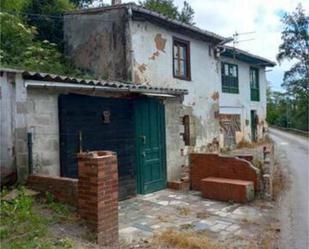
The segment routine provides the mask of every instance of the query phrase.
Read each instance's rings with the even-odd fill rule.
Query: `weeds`
[[[33,248],[50,249],[63,248],[67,249],[73,247],[70,239],[66,238],[54,241],[48,238],[48,227],[54,219],[54,217],[49,217],[41,214],[38,209],[34,198],[26,195],[24,187],[17,189],[17,196],[13,199],[9,201],[1,200],[0,223],[0,229],[1,249],[14,249]],[[54,213],[64,215],[68,214],[67,209],[54,202],[52,196],[46,196],[46,203]],[[1,192],[1,197],[7,193],[7,189]]]
[[[154,242],[160,245],[163,245],[171,248],[190,249],[219,249],[222,247],[220,247],[213,242],[204,234],[198,234],[190,232],[181,232],[173,230],[168,230],[154,238]]]

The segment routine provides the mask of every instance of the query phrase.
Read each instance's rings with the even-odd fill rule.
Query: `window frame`
[[[259,102],[260,100],[260,90],[259,73],[259,68],[254,67],[250,67],[249,72],[250,89],[250,100],[253,101]],[[255,72],[256,76],[255,76],[257,81],[256,83],[257,87],[255,88],[253,88],[252,80],[251,75],[252,72]]]
[[[179,38],[173,37],[172,57],[173,71],[173,77],[179,79],[184,80],[191,81],[191,72],[190,47],[190,41],[184,40]],[[185,62],[186,68],[186,74],[187,75],[183,76],[176,75],[175,70],[175,60],[177,60],[179,64],[179,62],[181,59],[174,57],[174,54],[175,44],[179,44],[180,46],[185,47],[186,55],[186,60],[182,60]]]
[[[221,78],[222,92],[224,93],[235,94],[239,94],[239,74],[238,65],[232,63],[221,61]],[[228,65],[228,70],[230,73],[230,68],[232,67],[236,67],[236,77],[228,76],[225,75],[225,65]],[[237,87],[231,85],[235,83],[233,82],[235,79],[236,78]],[[228,81],[228,83],[225,82]]]

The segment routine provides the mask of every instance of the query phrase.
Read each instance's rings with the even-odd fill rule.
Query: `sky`
[[[309,10],[309,0],[187,0],[194,10],[195,14],[194,21],[198,27],[208,30],[226,37],[230,37],[236,32],[240,33],[253,32],[253,33],[239,36],[239,40],[245,40],[252,39],[254,40],[240,42],[236,47],[264,57],[276,62],[276,55],[278,52],[278,47],[281,43],[281,32],[283,28],[282,24],[280,20],[284,13],[294,11],[298,3],[301,3],[307,14]],[[273,90],[282,90],[281,86],[284,72],[290,68],[293,62],[286,61],[281,64],[267,70],[267,78]],[[183,0],[174,0],[175,4],[181,9],[183,5]],[[122,3],[131,2],[133,0],[123,0]]]

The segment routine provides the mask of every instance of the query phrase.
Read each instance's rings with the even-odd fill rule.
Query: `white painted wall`
[[[242,133],[239,139],[243,138],[247,140],[251,140],[251,122],[250,111],[256,109],[260,124],[266,121],[266,93],[267,83],[265,71],[265,67],[259,67],[259,79],[260,97],[260,101],[251,101],[250,96],[250,86],[249,71],[251,65],[240,61],[231,59],[232,58],[221,57],[220,61],[239,65],[238,66],[239,88],[239,94],[223,93],[221,87],[220,92],[220,96],[221,96],[219,101],[220,105],[220,113],[227,114],[241,114],[241,123]],[[259,124],[258,129],[258,137],[261,138],[262,136],[262,130],[263,126]],[[248,125],[246,125],[246,120],[250,121]],[[221,68],[221,62],[220,65]]]
[[[196,144],[192,146],[185,146],[181,144],[177,147],[183,150],[185,155],[184,160],[168,164],[173,169],[168,169],[168,179],[174,178],[181,171],[180,167],[182,163],[188,164],[188,157],[189,152],[202,152],[207,151],[214,138],[222,143],[222,135],[220,132],[219,120],[215,118],[215,112],[226,114],[241,114],[241,126],[242,132],[236,135],[237,143],[243,138],[251,140],[250,115],[250,110],[257,110],[260,121],[264,121],[266,117],[266,84],[265,69],[261,67],[259,71],[260,93],[260,102],[254,102],[250,101],[250,97],[249,64],[237,61],[239,73],[239,82],[240,94],[230,94],[222,93],[221,76],[221,60],[234,63],[234,61],[228,58],[215,59],[213,55],[209,53],[209,43],[180,34],[148,22],[131,21],[130,27],[132,47],[131,51],[132,59],[132,78],[134,83],[142,83],[150,85],[168,87],[183,88],[188,90],[189,94],[184,97],[184,101],[183,110],[178,113],[191,115],[192,120],[191,135],[195,137]],[[190,42],[191,62],[191,81],[181,80],[173,77],[173,61],[172,57],[173,45],[173,37],[179,38]],[[157,46],[155,40],[158,36],[166,41],[163,49]],[[258,133],[260,138],[262,134],[262,127],[258,126]],[[219,100],[211,97],[217,92],[219,95]],[[167,126],[167,134],[173,131]],[[169,157],[179,157],[176,153]],[[169,118],[169,111],[165,117]],[[246,119],[250,121],[246,126]],[[174,114],[172,118],[177,118]],[[172,143],[179,143],[175,141]]]
[[[191,114],[192,113],[195,119],[195,125],[194,129],[196,134],[196,144],[193,149],[196,151],[201,151],[205,150],[207,144],[211,142],[213,138],[219,135],[218,121],[214,119],[214,111],[219,111],[218,101],[214,101],[211,97],[213,93],[220,90],[220,85],[219,62],[209,55],[209,44],[200,40],[194,39],[163,28],[147,22],[141,22],[133,21],[130,26],[131,27],[132,43],[133,73],[133,81],[158,86],[183,88],[188,89],[189,93],[184,99],[185,113]],[[191,59],[191,81],[177,79],[173,77],[172,51],[173,47],[173,36],[185,40],[190,41]],[[164,39],[166,39],[166,44],[164,50],[158,50],[154,38],[159,34]],[[158,54],[155,59],[151,59],[152,55],[157,52]]]
[[[14,95],[15,95],[14,85],[8,82],[7,73],[3,73],[0,77],[0,93],[1,91],[0,100],[0,120],[1,124],[0,131],[0,157],[1,175],[1,179],[16,171],[15,165],[13,163],[14,141],[13,137],[14,137],[13,129],[15,116],[14,105],[15,99]]]
[[[213,100],[212,95],[220,90],[220,72],[219,63],[214,57],[209,55],[209,44],[205,42],[171,31],[148,22],[143,22],[133,21],[130,23],[132,48],[131,52],[133,65],[132,70],[133,83],[145,83],[150,85],[177,88],[187,89],[190,93],[184,96],[184,102],[175,109],[175,106],[169,106],[169,103],[165,103],[166,109],[166,119],[171,119],[174,124],[182,127],[178,128],[177,132],[184,130],[181,121],[183,115],[190,115],[190,132],[194,142],[193,146],[185,146],[180,135],[176,136],[173,124],[166,127],[167,141],[167,172],[168,180],[177,180],[181,174],[183,165],[188,165],[188,155],[190,151],[203,152],[207,151],[207,147],[216,137],[219,141],[219,121],[214,117],[214,113],[219,111],[219,104],[218,100]],[[181,80],[173,77],[173,37],[179,38],[190,42],[191,62],[191,81]],[[156,45],[155,39],[158,34],[161,38],[166,40],[164,49],[160,49]],[[173,139],[169,139],[169,134],[174,134]]]

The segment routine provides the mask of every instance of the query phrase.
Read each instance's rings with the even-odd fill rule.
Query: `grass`
[[[275,161],[273,176],[273,198],[274,200],[278,200],[278,199],[285,190],[289,188],[290,182],[290,180],[286,172],[283,171],[282,167],[278,161]]]
[[[169,248],[190,249],[223,249],[217,245],[212,241],[204,234],[199,234],[192,232],[183,232],[172,230],[168,230],[158,235],[154,238],[154,242],[161,246],[165,246]]]
[[[9,201],[1,200],[0,223],[0,229],[1,249],[21,249],[25,248],[52,249],[65,248],[63,249],[73,248],[73,243],[70,239],[66,237],[59,239],[53,239],[49,234],[48,228],[56,221],[65,218],[69,213],[68,207],[47,198],[40,204],[40,209],[34,198],[26,195],[24,188],[19,188],[17,197]],[[50,212],[51,215],[45,215],[41,213],[42,208],[47,208]],[[3,191],[1,196],[5,195],[5,191]]]

